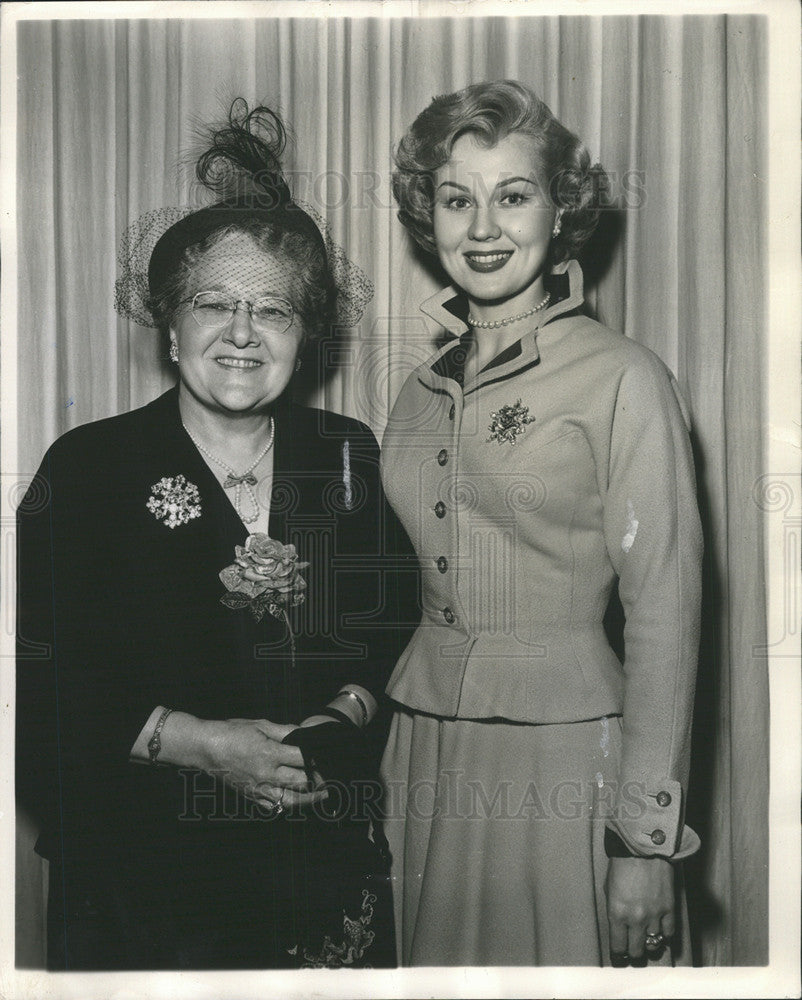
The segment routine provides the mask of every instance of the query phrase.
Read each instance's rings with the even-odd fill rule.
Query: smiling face
[[[461,136],[454,144],[450,160],[436,171],[433,216],[434,235],[440,260],[453,282],[467,294],[474,312],[489,320],[499,313],[506,315],[524,311],[538,304],[544,296],[543,276],[555,219],[555,211],[541,187],[536,171],[535,145],[528,136],[512,133],[490,148],[482,146],[471,133]]]
[[[227,324],[216,329],[200,326],[192,315],[191,301],[183,304],[170,329],[170,337],[178,347],[180,392],[208,409],[229,414],[247,414],[259,412],[277,399],[289,383],[304,333],[303,323],[295,309],[291,326],[283,333],[264,332],[254,329],[248,310],[241,304]],[[222,238],[200,257],[193,268],[183,297],[190,299],[200,291],[220,291],[234,299],[252,302],[267,295],[279,296],[293,304],[295,283],[292,266],[261,250],[249,235],[234,233]]]

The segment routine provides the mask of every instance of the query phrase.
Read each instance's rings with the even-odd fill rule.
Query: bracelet
[[[150,765],[156,765],[158,756],[161,750],[161,732],[168,716],[174,711],[168,708],[163,711],[156,725],[152,736],[147,745],[150,759]]]
[[[319,714],[337,721],[352,728],[359,729],[359,727],[346,713],[342,712],[337,709],[327,706]]]
[[[355,692],[348,689],[342,689],[336,696],[345,695],[354,699],[358,704],[360,708],[362,716],[362,728],[367,726],[369,718],[368,708],[363,699]]]

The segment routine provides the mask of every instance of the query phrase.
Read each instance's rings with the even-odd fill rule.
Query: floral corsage
[[[309,562],[300,562],[293,544],[284,545],[272,539],[266,533],[256,533],[248,536],[245,546],[235,546],[235,562],[220,571],[219,577],[228,592],[220,598],[223,604],[231,608],[247,608],[259,622],[267,611],[275,617],[287,621],[287,609],[301,604],[305,599],[306,583],[300,571],[309,566]]]

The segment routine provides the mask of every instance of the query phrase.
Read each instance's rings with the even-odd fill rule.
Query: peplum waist
[[[622,712],[624,671],[606,636],[601,622],[567,626],[545,623],[532,629],[526,638],[513,633],[469,632],[458,622],[436,621],[434,614],[426,614],[398,663],[388,683],[387,695],[411,709],[452,718],[500,718],[538,724],[573,722]]]

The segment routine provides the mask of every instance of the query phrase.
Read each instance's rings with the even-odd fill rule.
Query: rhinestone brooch
[[[491,421],[488,427],[491,435],[485,440],[489,442],[495,440],[500,444],[507,443],[514,445],[518,436],[524,432],[526,424],[534,422],[535,418],[529,416],[529,407],[522,404],[520,397],[514,405],[505,405],[490,413]]]
[[[157,519],[162,521],[168,528],[172,529],[202,515],[198,488],[181,474],[175,477],[164,477],[157,483],[152,486],[152,494],[146,504],[147,508]]]

